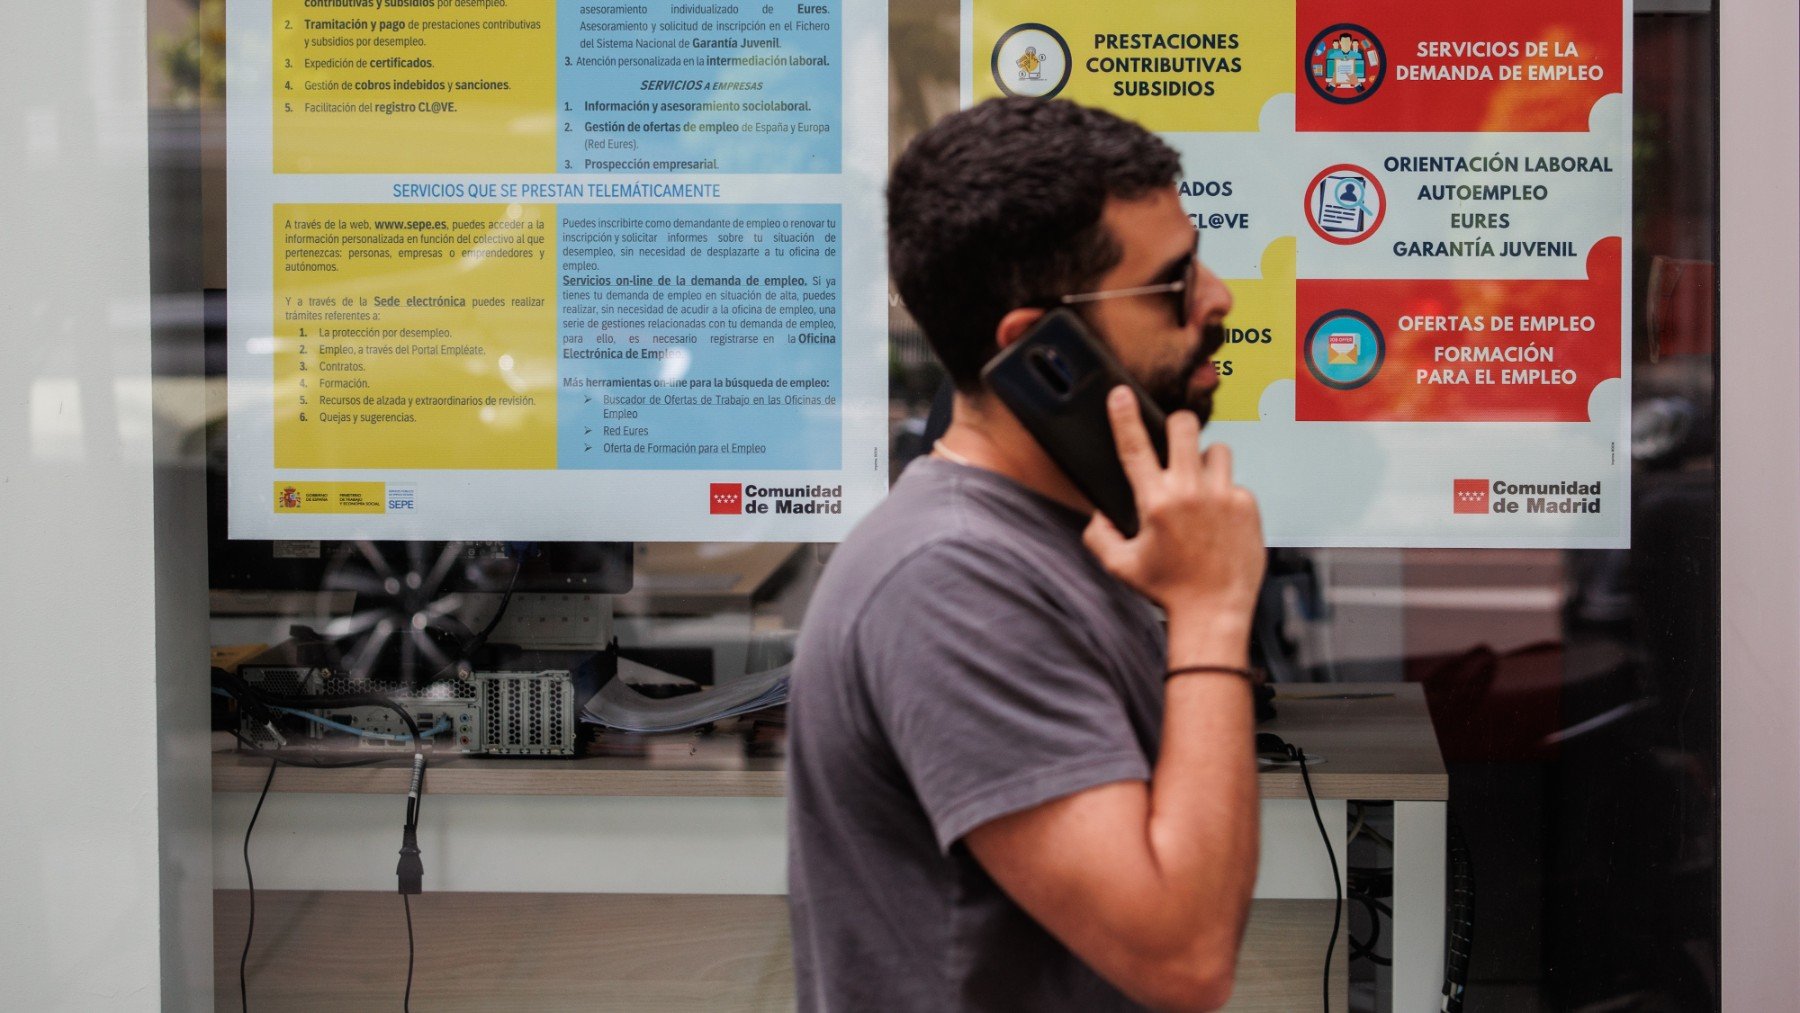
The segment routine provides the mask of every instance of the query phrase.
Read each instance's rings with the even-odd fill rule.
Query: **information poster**
[[[886,164],[886,5],[823,0],[233,0],[229,6],[228,269],[230,532],[235,539],[836,540],[886,492],[887,440],[885,267],[881,191]]]
[[[1625,548],[1629,542],[1629,278],[1631,163],[1629,6],[1526,0],[1499,6],[1367,0],[1348,6],[1316,0],[1227,5],[1152,0],[1101,6],[1067,0],[963,0],[964,102],[1006,94],[1066,98],[1105,108],[1159,131],[1183,156],[1182,199],[1200,236],[1200,254],[1235,294],[1227,347],[1216,357],[1223,382],[1206,438],[1231,444],[1240,478],[1258,494],[1271,545]]]

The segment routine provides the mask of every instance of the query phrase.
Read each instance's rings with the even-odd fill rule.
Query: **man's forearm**
[[[1101,785],[983,824],[966,837],[976,858],[1022,907],[1106,978],[1140,1003],[1163,1011],[1215,1010],[1229,997],[1258,856],[1258,802],[1252,744],[1252,698],[1247,681],[1234,675],[1183,675],[1168,682],[1161,749],[1149,783],[1134,781]],[[1235,628],[1214,616],[1171,610],[1169,664],[1243,666],[1247,649],[1247,619],[1238,619]]]
[[[1235,959],[1255,878],[1259,844],[1259,805],[1253,745],[1253,702],[1247,681],[1234,675],[1200,674],[1175,677],[1167,684],[1161,749],[1150,787],[1149,845],[1177,916],[1187,918],[1199,951]],[[1169,614],[1169,667],[1191,665],[1247,666],[1249,632],[1246,618],[1179,610]]]

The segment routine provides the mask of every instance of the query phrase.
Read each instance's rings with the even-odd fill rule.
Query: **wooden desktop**
[[[427,893],[413,899],[417,960],[413,995],[420,1010],[786,1010],[795,1001],[778,849],[783,774],[780,760],[737,760],[726,770],[707,757],[680,754],[648,759],[584,758],[570,761],[448,758],[431,765],[423,820],[461,827],[509,819],[504,845],[459,849],[456,830],[426,844]],[[252,846],[260,886],[249,980],[256,1009],[391,1008],[405,983],[405,927],[392,879],[399,820],[355,817],[367,828],[346,826],[345,811],[385,806],[390,795],[395,818],[409,773],[399,766],[334,770],[281,769]],[[1262,727],[1320,757],[1311,779],[1342,866],[1348,800],[1395,801],[1394,1010],[1434,1008],[1443,969],[1445,772],[1420,688],[1409,684],[1283,685],[1277,720]],[[1300,775],[1288,769],[1262,772],[1264,855],[1231,1011],[1292,1011],[1317,1007],[1332,910],[1330,873]],[[638,852],[591,829],[581,798],[682,806],[673,832],[689,833],[715,808],[724,815],[699,833],[730,849],[735,826],[746,839],[714,860],[715,873],[692,882],[597,868],[612,855],[667,850],[667,842],[637,841]],[[248,904],[235,848],[268,762],[221,747],[213,762],[216,799],[215,982],[222,1005],[235,992]],[[1341,934],[1333,964],[1333,1006],[1346,1009],[1348,937]],[[309,834],[329,841],[311,850]],[[341,868],[354,853],[358,869]]]

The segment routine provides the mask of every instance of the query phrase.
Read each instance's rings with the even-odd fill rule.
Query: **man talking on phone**
[[[1233,481],[1230,452],[1198,443],[1220,377],[1212,362],[1232,298],[1197,258],[1196,235],[1178,199],[1179,156],[1138,125],[1069,102],[1001,98],[948,117],[919,137],[895,163],[888,188],[890,261],[897,288],[956,387],[953,421],[931,456],[915,462],[829,561],[803,627],[790,700],[790,892],[799,1007],[808,1011],[1217,1009],[1228,999],[1255,875],[1259,830],[1248,641],[1265,556],[1256,502]],[[1125,539],[981,382],[981,367],[1058,305],[1071,307],[1167,416],[1168,464],[1158,460],[1130,389],[1115,388],[1107,403],[1113,437],[1139,509],[1139,532]]]

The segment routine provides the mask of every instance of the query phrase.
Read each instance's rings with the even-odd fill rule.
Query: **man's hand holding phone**
[[[1198,420],[1191,411],[1178,411],[1167,416],[1167,468],[1160,465],[1129,388],[1112,389],[1105,403],[1118,453],[1138,506],[1139,532],[1129,540],[1099,511],[1084,533],[1087,546],[1111,573],[1164,608],[1168,615],[1168,668],[1247,668],[1252,612],[1266,564],[1259,513],[1253,495],[1233,482],[1229,450],[1216,445],[1200,453]],[[1214,966],[1213,979],[1230,982],[1247,920],[1260,846],[1257,769],[1254,753],[1253,688],[1248,680],[1217,673],[1186,675],[1166,681],[1161,742],[1146,790],[1119,789],[1135,804],[1125,826],[1142,819],[1155,885],[1140,896],[1173,899],[1177,913],[1162,922],[1187,926],[1184,944],[1162,951],[1175,954],[1174,967]],[[1166,965],[1150,972],[1157,979],[1179,972]]]
[[[1168,467],[1161,467],[1131,392],[1121,385],[1108,393],[1107,408],[1117,450],[1136,499],[1141,527],[1135,537],[1126,540],[1104,514],[1096,512],[1084,535],[1085,543],[1110,573],[1161,606],[1169,615],[1172,635],[1178,625],[1202,633],[1203,640],[1233,642],[1246,652],[1252,615],[1266,563],[1259,509],[1251,492],[1233,483],[1230,450],[1219,444],[1200,452],[1198,419],[1189,411],[1174,412],[1167,421]],[[1236,657],[1208,659],[1211,663],[1241,665],[1244,661]],[[1171,663],[1181,653],[1171,640]]]

